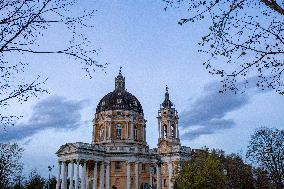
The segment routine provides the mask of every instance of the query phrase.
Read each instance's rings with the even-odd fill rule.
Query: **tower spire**
[[[125,90],[125,77],[123,77],[122,72],[122,68],[120,65],[119,73],[117,77],[115,79],[115,90]]]
[[[163,107],[171,108],[173,104],[170,100],[169,97],[169,89],[167,85],[166,86],[165,98],[162,104]]]

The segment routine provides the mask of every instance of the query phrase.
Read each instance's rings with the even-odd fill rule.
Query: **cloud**
[[[221,130],[232,128],[235,124],[234,120],[226,118],[226,115],[230,112],[234,111],[244,106],[249,103],[249,98],[247,94],[236,94],[232,92],[218,93],[220,88],[219,83],[211,83],[206,85],[201,96],[196,98],[190,105],[187,110],[183,111],[180,116],[180,127],[184,132],[181,137],[186,140],[192,140],[202,135],[206,135],[215,133],[216,131]]]
[[[54,128],[59,129],[74,129],[80,127],[81,116],[80,112],[83,108],[84,102],[86,101],[67,100],[66,98],[58,96],[51,96],[39,102],[33,107],[33,111],[31,116],[27,123],[16,124],[16,125],[11,127],[0,133],[0,142],[7,141],[16,140],[20,140],[31,136],[41,131],[42,130]]]

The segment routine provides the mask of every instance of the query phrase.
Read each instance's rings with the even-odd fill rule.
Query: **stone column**
[[[161,121],[161,133],[162,137],[160,138],[164,138],[164,125]]]
[[[58,174],[57,178],[56,189],[60,189],[60,183],[61,177],[60,179],[61,173],[61,166],[62,164],[59,160],[58,162]]]
[[[139,163],[137,160],[135,163],[135,189],[139,189]]]
[[[94,124],[93,127],[94,131],[93,129],[93,142],[97,141],[96,140],[96,124]]]
[[[76,169],[75,183],[75,189],[78,189],[79,181],[79,166],[80,162],[81,161],[77,160]]]
[[[130,179],[130,166],[131,162],[127,161],[126,164],[127,162],[127,181],[126,186],[127,184],[127,189],[130,189],[131,184]]]
[[[70,180],[70,184],[69,189],[74,189],[73,181],[74,179],[73,180],[74,176],[74,162],[72,159],[71,164],[71,171]]]
[[[169,175],[169,189],[172,189],[172,163],[170,160],[168,163],[168,167],[169,171],[168,169]]]
[[[62,178],[63,176],[61,184],[61,189],[68,189],[66,188],[67,180],[66,175],[67,177],[66,172],[66,162],[63,162],[62,165],[63,166],[62,169]]]
[[[104,177],[105,170],[104,163],[102,160],[100,168],[100,189],[104,189],[104,179],[105,175]]]
[[[144,142],[146,142],[146,123],[144,126]]]
[[[106,123],[104,123],[104,128],[105,134],[104,132],[105,137],[104,135],[104,141],[108,140],[107,139],[107,130]]]
[[[93,183],[93,189],[97,189],[97,162],[95,162],[94,170]]]
[[[168,138],[171,138],[172,137],[171,128],[171,121],[168,121],[168,129],[167,134],[168,132]]]
[[[108,131],[109,129],[108,134],[109,132],[109,137],[108,137],[110,141],[112,139],[111,132],[111,124],[110,123],[106,124],[108,125]]]
[[[176,134],[177,132],[176,136],[177,134],[177,138],[179,138],[179,131],[178,126],[178,122],[176,122]]]
[[[157,162],[157,174],[156,172],[157,176],[157,189],[161,189],[161,183],[162,185],[161,178],[161,168],[159,164]]]
[[[126,139],[129,139],[129,121],[127,121],[126,128]]]
[[[134,126],[132,121],[130,124],[130,130],[131,128],[130,135],[131,135],[130,138],[133,139],[134,139]]]
[[[86,189],[86,162],[84,159],[83,164],[81,175],[81,189]]]
[[[106,172],[106,187],[104,188],[109,189],[110,183],[110,162],[108,161],[109,162],[105,162],[107,163]]]
[[[160,119],[158,119],[158,128],[159,138],[161,138],[161,128]]]

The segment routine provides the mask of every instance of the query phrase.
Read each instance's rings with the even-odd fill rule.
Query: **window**
[[[137,140],[137,128],[134,128],[134,140]]]
[[[100,136],[100,141],[103,141],[104,139],[104,129],[101,129],[99,135],[100,135],[99,138]]]
[[[142,171],[146,171],[146,164],[143,163],[142,166]]]
[[[167,124],[163,125],[164,133],[163,134],[164,138],[167,138],[167,125],[165,125]]]
[[[116,128],[116,137],[117,139],[121,139],[121,130],[122,130],[120,125],[117,125]]]
[[[176,138],[176,137],[175,134],[176,136],[174,124],[171,125],[171,130],[172,138]]]
[[[121,169],[121,162],[120,161],[116,161],[115,164],[115,169]]]
[[[122,101],[122,99],[117,99],[117,103],[121,103]]]
[[[164,187],[167,187],[167,181],[168,180],[164,179]]]
[[[118,110],[117,115],[121,115],[121,112],[119,111]]]

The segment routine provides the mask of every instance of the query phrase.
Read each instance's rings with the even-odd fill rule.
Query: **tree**
[[[46,188],[49,189],[56,189],[56,186],[57,180],[55,176],[53,176],[47,181],[47,185],[48,183],[50,188]]]
[[[205,152],[200,153],[194,157],[190,163],[186,164],[182,167],[182,169],[176,178],[174,188],[177,189],[197,189],[201,188],[206,189],[217,189],[224,188],[226,179],[224,174],[222,165],[220,159],[215,156],[214,154],[209,153]]]
[[[232,189],[246,189],[248,188],[253,189],[254,187],[254,181],[253,176],[252,167],[244,163],[242,159],[239,155],[233,154],[225,156],[224,156],[222,161],[224,166],[224,168],[226,171],[226,175],[227,183],[226,181],[227,188]]]
[[[106,66],[98,62],[93,58],[99,53],[97,49],[90,48],[91,44],[84,34],[81,32],[83,28],[93,27],[88,23],[88,19],[94,16],[95,10],[87,11],[84,14],[77,17],[70,15],[69,10],[78,0],[44,0],[40,1],[36,0],[0,0],[0,12],[1,16],[0,21],[0,105],[1,110],[0,115],[0,124],[5,126],[9,125],[20,117],[4,113],[4,109],[13,102],[18,102],[22,103],[32,97],[36,97],[39,95],[48,92],[41,85],[45,83],[46,79],[42,79],[38,76],[31,82],[25,80],[19,77],[21,72],[24,72],[29,62],[19,62],[11,59],[10,57],[30,55],[40,55],[44,54],[51,55],[60,55],[67,56],[73,59],[82,66],[88,76],[92,78],[92,73],[98,68],[103,68]],[[51,47],[42,47],[37,43],[39,38],[44,36],[44,31],[53,27],[60,27],[63,26],[69,31],[70,37],[69,44],[66,44],[66,48],[62,49],[55,49]]]
[[[251,137],[248,148],[247,155],[251,162],[255,164],[263,169],[268,172],[270,177],[276,186],[277,189],[282,189],[284,186],[284,130],[272,129],[267,128],[263,127],[264,128],[257,129]]]
[[[182,18],[178,23],[183,25],[189,22],[195,22],[205,19],[209,20],[209,31],[201,40],[199,44],[201,47],[200,52],[208,53],[209,57],[203,64],[210,74],[220,76],[223,87],[221,91],[232,90],[236,92],[246,88],[251,83],[264,90],[268,88],[274,90],[280,94],[284,94],[283,82],[284,62],[284,1],[272,0],[175,0],[163,0],[166,4],[165,11],[169,7],[174,7],[181,8],[185,7],[189,14],[187,18]]]
[[[26,184],[26,189],[43,189],[45,185],[45,179],[41,177],[37,171],[36,170],[32,170],[30,174],[29,179]]]
[[[254,174],[255,180],[254,182],[255,188],[260,189],[270,189],[274,188],[273,185],[270,180],[269,175],[267,172],[268,171],[265,171],[259,168],[258,168],[254,170]]]
[[[21,148],[16,144],[4,144],[0,143],[0,189],[4,189],[8,188],[16,183],[18,179],[21,174],[23,166],[20,160],[22,156],[23,149]]]

